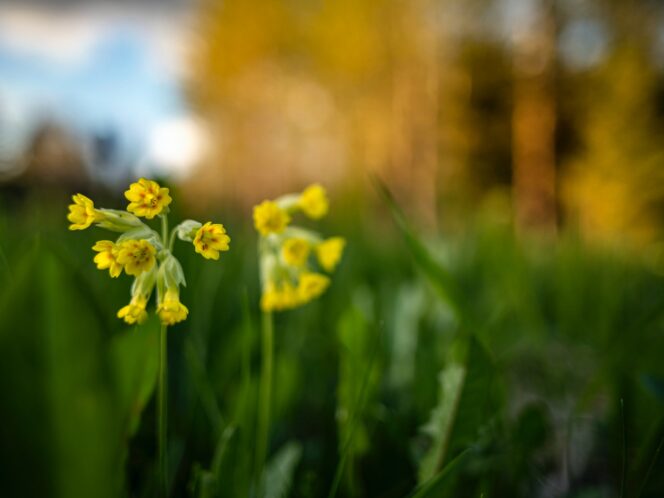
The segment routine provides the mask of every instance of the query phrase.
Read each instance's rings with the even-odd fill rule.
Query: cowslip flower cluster
[[[274,200],[266,200],[254,207],[254,225],[260,236],[259,245],[260,272],[262,285],[261,308],[265,312],[286,310],[300,306],[320,296],[330,284],[329,274],[334,271],[341,258],[346,242],[341,236],[324,239],[316,232],[297,226],[291,225],[292,216],[300,212],[310,219],[317,220],[325,216],[330,208],[325,189],[317,183],[306,188],[302,193],[285,195]],[[317,271],[316,267],[324,272]]]
[[[94,224],[99,227],[120,234],[116,240],[100,240],[91,248],[97,253],[93,260],[99,270],[107,270],[112,278],[117,278],[124,272],[134,278],[131,290],[131,301],[117,312],[117,316],[129,324],[142,323],[148,316],[147,309],[152,293],[156,288],[156,310],[162,324],[170,326],[186,319],[189,311],[180,301],[180,287],[187,284],[180,264],[173,254],[173,248],[176,237],[193,245],[195,251],[207,259],[218,259],[221,252],[229,250],[230,238],[222,224],[204,223],[188,219],[169,231],[167,217],[172,199],[169,194],[169,189],[162,187],[156,182],[142,178],[130,186],[125,195],[129,203],[126,211],[96,208],[92,200],[81,194],[75,194],[67,217],[70,222],[69,230],[83,230]],[[140,219],[151,220],[156,217],[162,218],[161,234]]]

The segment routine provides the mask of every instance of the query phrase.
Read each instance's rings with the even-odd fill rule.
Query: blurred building
[[[52,186],[63,186],[70,189],[79,189],[89,183],[89,177],[86,169],[80,144],[74,138],[64,127],[52,122],[43,122],[37,128],[28,143],[28,147],[18,162],[17,167],[20,173],[15,179],[22,184]]]

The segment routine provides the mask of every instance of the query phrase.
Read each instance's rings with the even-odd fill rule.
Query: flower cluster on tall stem
[[[262,359],[259,389],[259,409],[257,419],[257,434],[255,476],[260,495],[265,486],[264,466],[268,451],[272,397],[274,358],[274,327],[272,313],[298,307],[320,296],[329,287],[330,279],[328,275],[334,271],[341,258],[346,242],[342,237],[323,238],[317,232],[290,224],[294,216],[301,213],[312,220],[319,220],[327,214],[330,206],[323,186],[313,184],[300,193],[285,195],[274,200],[265,200],[254,208],[253,216],[255,227],[259,234],[258,248],[262,291],[260,305],[262,312]]]
[[[116,240],[100,240],[91,248],[97,253],[93,260],[99,270],[107,270],[112,278],[118,278],[123,272],[133,277],[130,302],[117,312],[117,316],[128,324],[140,324],[148,318],[147,306],[156,287],[156,311],[161,323],[159,339],[159,364],[157,394],[157,412],[158,482],[159,496],[165,498],[168,494],[168,470],[166,416],[167,408],[167,327],[185,320],[190,310],[180,301],[180,287],[186,285],[184,273],[180,264],[173,254],[173,248],[176,238],[192,244],[195,251],[207,259],[219,259],[220,253],[229,250],[230,238],[222,225],[209,222],[203,224],[194,220],[186,220],[169,231],[168,217],[169,207],[172,201],[168,189],[151,180],[142,178],[130,185],[124,195],[129,202],[126,211],[96,208],[92,200],[81,194],[75,194],[67,217],[70,222],[69,230],[82,230],[94,225],[120,234]],[[156,217],[161,218],[161,234],[139,218],[150,220]]]

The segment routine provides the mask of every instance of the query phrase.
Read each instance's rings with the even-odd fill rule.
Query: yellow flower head
[[[146,307],[147,303],[147,298],[142,295],[137,295],[132,298],[130,303],[119,310],[117,314],[118,318],[124,319],[125,322],[129,324],[142,323],[147,317]]]
[[[130,202],[127,208],[128,211],[133,213],[138,216],[150,219],[161,213],[170,204],[172,200],[169,194],[169,189],[160,187],[159,184],[151,180],[140,178],[138,182],[132,183],[127,191],[125,191],[125,196]]]
[[[197,230],[196,234],[193,240],[195,251],[203,256],[204,258],[218,260],[220,251],[225,251],[229,250],[230,237],[226,233],[225,228],[220,224],[214,224],[207,222]]]
[[[179,299],[179,292],[177,288],[168,288],[165,294],[164,300],[158,305],[157,310],[159,316],[162,323],[165,325],[171,326],[185,320],[188,314],[188,308],[181,303]]]
[[[296,267],[301,267],[305,265],[309,256],[310,250],[310,245],[308,241],[302,238],[289,238],[283,243],[281,252],[283,260],[289,265]]]
[[[321,295],[330,284],[330,278],[313,270],[314,263],[309,259],[313,250],[320,267],[327,272],[334,270],[341,258],[346,241],[339,236],[323,241],[317,232],[297,226],[288,228],[291,214],[302,211],[308,218],[319,219],[328,213],[329,205],[325,189],[319,183],[308,186],[301,194],[287,194],[274,201],[265,201],[254,208],[254,217],[255,225],[262,237],[272,234],[282,234],[259,240],[260,276],[263,285],[260,306],[263,311],[280,311],[300,306]]]
[[[307,273],[309,272],[300,274],[297,290],[298,298],[303,302],[307,302],[314,299],[322,294],[326,290],[329,285],[330,281],[328,277],[324,275],[316,273]]]
[[[69,227],[70,230],[82,230],[88,228],[92,223],[102,221],[104,217],[103,213],[96,209],[92,200],[81,194],[77,194],[72,197],[74,204],[68,205],[69,212],[66,218],[72,223]]]
[[[281,208],[273,201],[266,200],[257,206],[255,206],[253,214],[255,227],[263,237],[273,233],[281,233],[290,222],[290,217],[286,211]]]
[[[117,261],[118,253],[118,246],[110,240],[103,240],[98,242],[91,248],[99,253],[95,255],[94,260],[98,269],[103,270],[108,269],[111,277],[116,279],[121,273],[124,266]]]
[[[298,201],[298,205],[307,217],[314,219],[319,219],[323,217],[328,213],[329,205],[325,189],[320,184],[313,184],[306,188],[302,193]]]
[[[75,195],[67,217],[71,223],[70,230],[82,230],[94,224],[99,228],[120,234],[117,240],[101,240],[93,245],[95,266],[102,270],[107,270],[112,278],[118,277],[124,270],[127,274],[135,277],[131,287],[131,302],[118,311],[117,316],[129,324],[142,323],[147,317],[147,304],[155,288],[157,293],[157,313],[163,325],[173,325],[186,319],[189,311],[179,300],[179,287],[187,284],[182,266],[173,254],[173,247],[177,239],[193,244],[196,251],[208,259],[219,259],[220,252],[229,250],[230,238],[223,225],[208,222],[204,225],[195,220],[184,220],[169,231],[168,215],[171,199],[168,189],[151,180],[142,178],[129,186],[124,196],[130,201],[127,210],[107,209],[96,209],[92,200],[80,194]],[[161,235],[139,217],[151,219],[159,215],[162,222]],[[291,205],[296,197],[292,196]],[[264,244],[272,243],[271,239]]]
[[[151,269],[155,263],[155,258],[156,250],[152,244],[146,240],[142,239],[138,240],[127,240],[118,244],[118,249],[117,262],[124,266],[125,270],[128,275],[138,276],[142,273]]]
[[[322,268],[328,272],[332,272],[336,267],[341,258],[346,242],[344,238],[340,237],[332,237],[322,242],[316,246],[316,256]]]

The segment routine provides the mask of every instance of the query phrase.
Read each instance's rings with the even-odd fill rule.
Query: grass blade
[[[375,343],[372,349],[372,352],[367,364],[360,388],[354,406],[358,408],[352,412],[350,421],[348,423],[348,428],[347,435],[340,458],[335,472],[335,476],[329,493],[327,498],[333,498],[335,497],[342,478],[346,462],[351,454],[353,440],[356,428],[360,422],[359,420],[366,398],[366,394],[370,384],[371,375],[378,353],[380,341],[380,335],[377,335]]]
[[[471,453],[471,449],[469,448],[462,452],[449,462],[441,471],[415,490],[408,498],[439,498],[447,485],[450,479],[454,474],[468,459]]]
[[[422,241],[418,238],[392,194],[383,182],[375,177],[374,182],[378,191],[390,210],[393,218],[403,237],[416,263],[422,272],[432,285],[439,295],[458,316],[460,312],[459,292],[452,275],[435,259]]]

